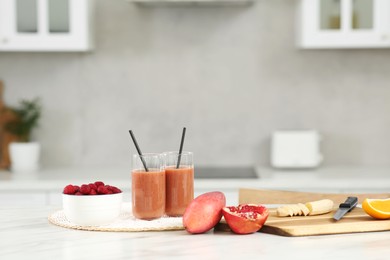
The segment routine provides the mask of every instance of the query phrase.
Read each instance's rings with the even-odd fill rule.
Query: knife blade
[[[345,202],[340,204],[339,207],[339,208],[335,214],[334,213],[333,219],[335,219],[337,221],[341,219],[346,213],[351,211],[354,207],[355,208],[358,202],[358,198],[356,197],[348,197]]]

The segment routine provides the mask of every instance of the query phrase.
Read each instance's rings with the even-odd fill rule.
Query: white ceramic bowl
[[[122,193],[115,193],[117,194],[97,195],[79,195],[81,196],[63,194],[63,207],[66,218],[71,222],[78,225],[87,226],[96,226],[108,224],[112,223],[120,214],[123,196]]]

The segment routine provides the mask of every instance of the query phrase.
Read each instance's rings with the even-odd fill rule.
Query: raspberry
[[[118,188],[114,186],[112,186],[111,189],[113,193],[121,193],[122,191]]]
[[[63,189],[63,193],[66,194],[72,195],[76,193],[78,190],[77,188],[79,187],[70,184],[68,185]]]
[[[85,184],[83,184],[82,186],[81,184],[80,191],[81,193],[85,195],[91,194],[90,193],[91,189],[89,185]]]
[[[98,194],[109,194],[109,191],[107,187],[105,186],[99,186],[97,192],[98,190]],[[111,190],[110,192],[112,192]]]
[[[97,187],[106,185],[101,181],[97,181],[94,183],[96,186]]]
[[[65,194],[74,195],[89,195],[106,194],[110,194],[121,193],[122,191],[116,187],[114,186],[109,185],[105,185],[102,181],[95,181],[97,182],[86,184],[82,184],[80,188],[80,186],[70,184],[66,186],[63,190],[64,195]]]
[[[88,186],[93,190],[97,191],[97,187],[96,184],[92,183],[88,184]]]
[[[112,193],[109,192],[109,194],[111,194],[120,193],[121,191],[121,190],[114,186],[109,185],[105,185],[105,188],[106,186],[108,190],[112,192]]]
[[[108,190],[108,194],[112,194],[116,193],[115,190],[118,189],[114,186],[108,185],[104,185],[106,186]]]

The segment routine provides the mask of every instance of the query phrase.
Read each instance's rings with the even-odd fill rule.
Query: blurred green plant
[[[30,142],[31,133],[34,128],[38,126],[38,122],[41,116],[41,103],[39,98],[34,98],[36,99],[30,101],[28,100],[21,100],[18,107],[8,107],[15,115],[15,120],[12,120],[5,125],[5,130],[19,137],[20,142]]]

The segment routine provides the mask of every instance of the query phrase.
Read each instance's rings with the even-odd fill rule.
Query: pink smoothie
[[[166,185],[165,172],[163,171],[150,169],[148,172],[137,170],[132,172],[132,208],[133,214],[136,218],[141,219],[149,220],[158,218],[164,215],[165,209]]]
[[[176,169],[176,167],[168,167],[165,169],[166,177],[166,202],[165,213],[169,216],[182,216],[185,210],[188,205],[194,198],[194,168],[180,168]]]

